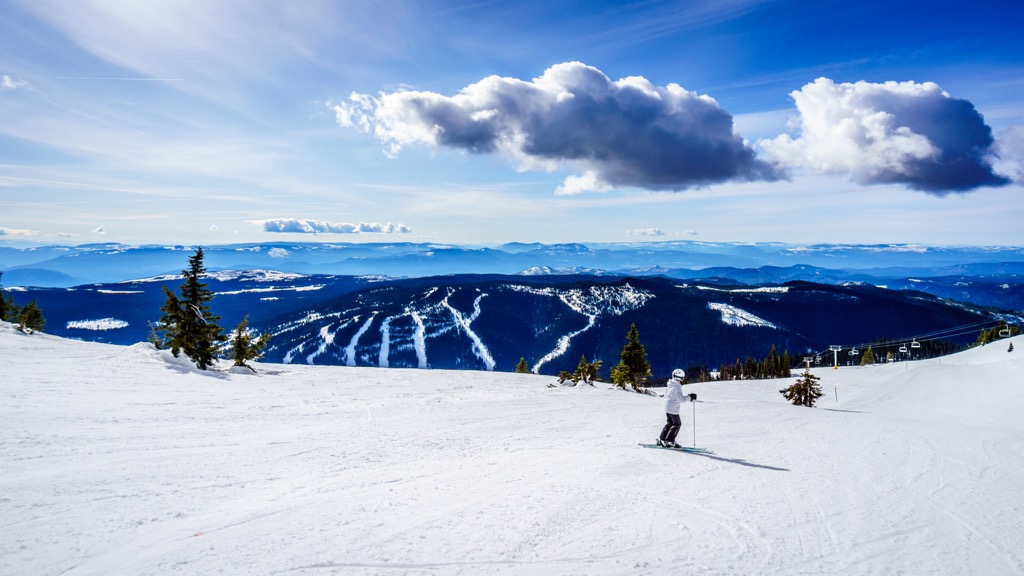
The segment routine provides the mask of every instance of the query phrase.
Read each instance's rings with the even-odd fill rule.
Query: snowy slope
[[[18,333],[0,322],[0,356],[4,357],[0,410],[0,575],[197,574],[1024,574],[1024,339],[1014,339],[1015,353],[1003,342],[945,358],[914,363],[817,371],[827,394],[815,410],[787,405],[777,391],[786,381],[691,384],[701,401],[684,407],[682,441],[709,446],[717,453],[705,456],[639,448],[635,443],[654,439],[663,421],[661,399],[604,388],[549,388],[552,377],[489,372],[263,365],[258,375],[226,368],[204,374],[145,345],[122,347]]]

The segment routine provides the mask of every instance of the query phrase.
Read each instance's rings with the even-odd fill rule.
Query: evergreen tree
[[[813,375],[808,368],[803,374],[792,386],[778,390],[784,397],[794,405],[801,406],[813,407],[815,401],[823,395],[820,385],[818,383],[819,377]]]
[[[758,376],[758,368],[756,360],[752,357],[748,356],[745,363],[743,374],[744,379],[756,379]]]
[[[529,369],[524,357],[521,357],[514,370],[515,373],[529,373]]]
[[[247,367],[256,372],[253,368],[247,364],[248,361],[255,360],[262,358],[264,350],[269,341],[270,335],[266,332],[255,339],[248,327],[248,315],[246,315],[236,328],[231,343],[231,352],[234,365]]]
[[[45,324],[45,319],[41,311],[37,305],[37,301],[34,300],[18,310],[17,316],[18,328],[21,332],[31,333],[37,331],[42,331]]]
[[[164,286],[164,291],[167,299],[161,310],[165,314],[160,320],[161,329],[166,333],[168,346],[176,358],[182,351],[203,371],[214,363],[220,344],[228,339],[217,322],[221,318],[212,314],[208,305],[215,295],[200,279],[207,274],[203,262],[203,252],[201,246],[193,256],[189,258],[189,269],[181,271],[185,281],[180,286],[180,297]]]
[[[774,378],[779,376],[778,359],[775,345],[773,344],[764,362],[764,368],[762,371],[762,376],[766,378]]]
[[[861,366],[869,365],[873,365],[876,361],[873,349],[870,345],[866,351],[861,358]]]
[[[0,271],[0,321],[8,319],[13,307],[13,303],[9,298],[3,288],[2,283],[2,271]]]
[[[782,378],[787,378],[791,377],[792,360],[790,355],[786,349],[783,354],[780,361],[779,366],[779,372],[778,376]]]
[[[582,355],[576,371],[573,375],[574,382],[578,382],[582,380],[585,383],[590,384],[597,379],[602,364],[602,360],[596,360],[593,362],[588,362],[585,355]]]
[[[621,352],[620,363],[612,370],[612,380],[615,385],[623,389],[629,383],[634,389],[638,389],[637,379],[649,376],[651,372],[645,347],[640,341],[638,331],[634,322],[627,335],[627,342]]]

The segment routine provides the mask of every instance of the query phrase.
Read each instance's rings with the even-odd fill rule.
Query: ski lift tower
[[[842,350],[842,346],[838,345],[831,345],[829,349],[834,353],[834,369],[838,369],[838,352]]]

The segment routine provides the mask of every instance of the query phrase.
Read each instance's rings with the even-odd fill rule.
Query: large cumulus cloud
[[[995,173],[991,162],[993,141],[991,130],[969,101],[953,98],[934,83],[888,82],[882,84],[863,82],[838,84],[827,78],[820,78],[791,94],[799,112],[796,137],[785,135],[758,142],[771,159],[792,166],[800,166],[824,173],[849,174],[855,181],[866,184],[895,183],[938,195],[1009,183],[1008,179]]]
[[[638,76],[612,81],[598,69],[576,62],[557,64],[532,81],[492,76],[466,87],[453,97],[423,91],[400,91],[372,96],[354,93],[347,102],[334,107],[338,122],[344,127],[356,127],[376,135],[392,156],[408,145],[423,144],[481,154],[496,153],[510,158],[523,170],[569,170],[576,172],[558,190],[563,193],[624,187],[638,187],[656,190],[676,190],[734,180],[774,180],[780,176],[775,167],[756,158],[754,150],[734,132],[732,116],[711,97],[690,92],[673,83],[661,88]]]

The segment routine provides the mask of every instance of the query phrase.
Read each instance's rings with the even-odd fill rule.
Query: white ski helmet
[[[684,370],[680,369],[675,369],[672,373],[672,378],[681,381],[685,380],[686,375]]]

